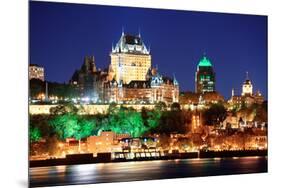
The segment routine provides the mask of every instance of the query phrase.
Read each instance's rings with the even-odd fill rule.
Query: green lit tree
[[[153,129],[157,127],[158,126],[159,126],[160,119],[162,114],[162,112],[158,110],[152,110],[154,111],[149,111],[148,114],[147,122],[149,129]]]
[[[42,138],[40,130],[36,127],[31,127],[30,125],[29,136],[31,142],[36,142],[40,140]]]
[[[131,111],[129,111],[128,114],[128,119],[127,117],[126,122],[128,123],[127,127],[128,126],[130,133],[133,137],[138,137],[144,134],[147,130],[147,129],[144,125],[142,119],[141,114],[137,112]]]
[[[117,107],[113,109],[115,110],[111,110],[107,118],[104,118],[101,122],[100,130],[110,130],[116,133],[121,134],[125,133],[129,134],[133,137],[138,137],[145,133],[147,129],[144,125],[141,113],[136,111],[132,109],[124,108],[125,107],[117,108]]]
[[[81,118],[79,118],[78,121],[78,126],[73,135],[76,140],[79,140],[79,152],[80,150],[80,145],[81,145],[80,143],[82,138],[85,138],[91,136],[93,131],[96,124],[95,125],[95,121],[89,121],[85,119]]]
[[[80,150],[80,145],[81,139],[90,136],[92,133],[96,124],[94,120],[90,121],[87,120],[82,117],[75,114],[70,113],[66,113],[66,114],[56,116],[55,118],[50,121],[50,125],[53,126],[55,131],[60,138],[60,139],[73,138],[74,138],[79,141],[79,152]]]

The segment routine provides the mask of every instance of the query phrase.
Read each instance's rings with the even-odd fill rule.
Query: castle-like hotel
[[[76,70],[70,81],[71,84],[76,86],[82,98],[89,98],[93,100],[93,102],[110,103],[114,102],[120,104],[126,103],[129,104],[137,103],[144,104],[151,104],[159,102],[165,102],[167,105],[179,101],[179,85],[175,77],[171,78],[164,76],[159,73],[158,68],[154,68],[152,67],[150,50],[145,45],[140,35],[135,36],[123,33],[122,34],[117,44],[113,46],[110,54],[111,62],[107,69],[102,70],[96,68],[95,60],[93,56],[85,57],[84,62],[80,70]]]
[[[241,95],[234,94],[234,88],[230,99],[226,101],[222,95],[216,91],[216,74],[212,63],[205,54],[201,58],[198,63],[195,73],[195,92],[179,92],[179,84],[175,77],[171,78],[160,74],[159,69],[152,66],[150,49],[147,48],[142,39],[140,34],[134,36],[126,33],[122,32],[121,36],[116,45],[112,46],[112,50],[109,54],[110,60],[108,67],[102,70],[97,68],[94,56],[86,56],[80,69],[75,71],[69,82],[74,90],[75,100],[83,104],[83,99],[88,104],[108,104],[112,103],[133,105],[136,104],[152,105],[162,101],[168,105],[177,102],[186,108],[194,106],[205,106],[212,103],[223,102],[227,102],[231,108],[236,108],[242,105],[250,106],[255,103],[261,104],[264,100],[262,94],[258,91],[254,94],[252,83],[247,73],[246,79],[242,85],[242,91]],[[44,85],[44,68],[37,65],[30,65],[29,74],[30,79],[36,79],[42,82],[46,91],[45,94],[41,92],[34,96],[34,99],[39,100],[49,101],[48,94],[47,81]],[[56,95],[55,92],[50,95]]]

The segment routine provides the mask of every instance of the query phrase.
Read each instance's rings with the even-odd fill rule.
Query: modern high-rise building
[[[44,71],[44,67],[40,66],[36,64],[30,64],[29,67],[29,77],[30,81],[32,79],[38,79],[44,81],[45,79]]]
[[[145,45],[141,38],[140,34],[136,36],[122,33],[120,39],[114,48],[113,46],[110,54],[111,60],[110,68],[112,69],[112,76],[118,83],[121,82],[124,84],[128,84],[132,81],[137,80],[146,81],[146,75],[148,71],[151,66],[151,57],[150,52]]]
[[[215,90],[215,73],[211,61],[204,55],[199,62],[196,73],[195,78],[195,92],[197,93],[214,92]]]

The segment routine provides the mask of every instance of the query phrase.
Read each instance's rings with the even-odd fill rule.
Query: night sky
[[[47,81],[68,82],[75,70],[81,67],[85,55],[94,55],[97,67],[106,68],[110,62],[109,55],[113,42],[114,46],[120,38],[123,26],[125,33],[138,35],[140,29],[142,38],[147,47],[151,47],[152,63],[153,67],[157,65],[160,73],[171,77],[174,73],[180,85],[181,91],[194,91],[194,81],[195,73],[198,62],[204,53],[212,61],[216,74],[216,89],[226,98],[230,97],[232,87],[237,95],[241,93],[241,85],[245,79],[247,70],[254,87],[254,92],[259,89],[267,99],[267,16],[225,14],[198,12],[169,10],[134,8],[91,5],[37,2],[30,2],[30,63],[38,64],[44,67]]]

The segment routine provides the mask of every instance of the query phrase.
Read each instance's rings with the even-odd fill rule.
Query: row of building
[[[161,75],[157,68],[152,67],[150,50],[145,45],[140,35],[136,36],[130,35],[123,32],[117,44],[113,46],[110,55],[111,61],[107,69],[102,70],[96,68],[95,60],[93,56],[85,57],[83,65],[80,69],[75,71],[70,81],[70,84],[75,85],[80,92],[82,97],[90,98],[95,102],[109,103],[113,102],[118,103],[129,103],[134,102],[149,104],[162,101],[168,104],[179,101],[179,85],[175,77],[171,78],[166,76]]]
[[[79,98],[89,100],[94,103],[110,103],[114,102],[120,104],[124,103],[129,104],[137,103],[142,104],[153,104],[161,101],[170,104],[176,102],[183,104],[195,104],[201,102],[217,102],[224,99],[220,94],[216,92],[216,77],[213,65],[209,59],[204,55],[199,61],[195,75],[195,93],[187,93],[180,96],[179,84],[175,77],[171,78],[165,75],[161,75],[159,69],[152,66],[150,49],[147,48],[142,39],[140,34],[135,36],[122,32],[121,36],[117,44],[113,46],[110,55],[110,63],[108,68],[102,70],[97,68],[94,56],[86,56],[80,69],[76,70],[68,83],[75,87],[79,94]],[[242,104],[262,103],[264,99],[260,92],[253,94],[253,85],[247,74],[246,79],[242,86],[242,95],[235,95],[233,89],[231,98],[228,102],[233,106]],[[29,65],[29,78],[39,79],[44,81],[44,68],[37,65]]]

